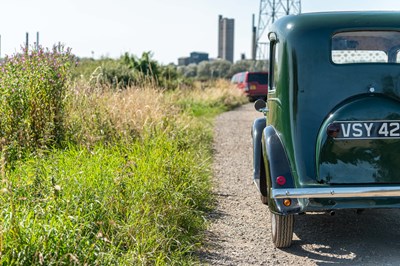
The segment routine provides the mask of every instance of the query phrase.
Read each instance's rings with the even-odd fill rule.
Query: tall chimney
[[[39,50],[39,32],[37,32],[36,37],[36,50]]]
[[[29,49],[29,34],[30,33],[26,32],[26,45],[25,46],[27,52]]]
[[[252,47],[251,45],[252,49],[252,60],[256,60],[256,54],[257,46],[256,42],[257,28],[255,26],[255,16],[253,13],[252,18]]]

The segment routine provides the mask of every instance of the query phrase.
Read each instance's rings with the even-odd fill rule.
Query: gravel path
[[[353,211],[341,211],[332,216],[325,214],[311,214],[296,216],[294,240],[292,247],[285,249],[274,249],[270,236],[270,219],[267,207],[261,203],[258,192],[252,181],[252,148],[250,131],[252,122],[255,118],[263,115],[255,111],[252,104],[247,104],[239,108],[221,115],[216,118],[214,147],[215,151],[214,164],[214,191],[216,199],[216,208],[209,216],[210,225],[206,233],[208,239],[206,246],[200,253],[201,262],[205,265],[330,265],[334,264],[347,265],[400,265],[400,210],[367,210],[361,214],[357,214]]]

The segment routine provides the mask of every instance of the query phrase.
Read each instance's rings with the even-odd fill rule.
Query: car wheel
[[[261,200],[263,204],[268,205],[268,197],[266,197],[262,195],[260,195]]]
[[[279,248],[283,248],[288,247],[291,245],[293,236],[294,222],[294,216],[292,215],[281,215],[275,214],[271,212],[271,227],[272,239],[275,246],[275,247]]]

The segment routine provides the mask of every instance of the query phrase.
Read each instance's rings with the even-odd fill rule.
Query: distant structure
[[[260,5],[258,22],[258,26],[256,32],[256,38],[253,37],[252,55],[253,59],[263,60],[267,59],[267,50],[268,38],[267,34],[268,32],[267,28],[278,19],[283,16],[291,14],[297,14],[301,13],[301,0],[260,0]],[[254,16],[253,18],[253,28],[252,26],[253,36],[254,36],[255,27],[254,22]]]
[[[190,57],[182,57],[178,58],[178,65],[181,66],[186,66],[193,63],[196,64],[198,64],[203,61],[207,61],[209,60],[209,56],[208,53],[198,52],[191,52],[190,55]]]
[[[233,63],[234,59],[234,19],[225,18],[224,19],[222,15],[218,15],[218,58],[224,59]]]
[[[29,33],[27,32],[26,31],[25,47],[25,48],[28,52],[29,48]],[[34,47],[37,51],[39,48],[39,32],[36,32],[36,40],[35,47]]]
[[[30,33],[26,32],[26,39],[25,44],[25,48],[28,52],[29,46],[29,34]]]

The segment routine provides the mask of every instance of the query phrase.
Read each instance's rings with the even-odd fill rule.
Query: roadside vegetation
[[[139,57],[125,53],[121,58],[116,60],[105,58],[98,60],[87,58],[79,60],[79,68],[72,74],[76,78],[82,78],[91,80],[91,82],[99,82],[103,84],[110,84],[115,87],[121,87],[129,85],[141,85],[150,83],[168,89],[192,87],[195,81],[206,81],[220,79],[230,79],[235,73],[246,71],[266,71],[268,63],[264,61],[242,60],[232,63],[226,60],[221,59],[209,61],[203,61],[198,64],[193,63],[186,66],[178,66],[171,64],[164,66],[160,66],[157,62],[153,60],[151,52],[145,52]]]
[[[205,226],[204,216],[211,206],[210,179],[212,119],[216,114],[244,103],[247,99],[237,91],[230,89],[228,81],[218,80],[200,83],[186,78],[171,66],[161,66],[144,53],[140,59],[127,54],[117,60],[81,60],[75,68],[77,60],[68,49],[59,46],[52,49],[25,51],[4,59],[0,66],[0,165],[0,265],[188,265],[196,263],[196,258],[192,255],[201,244],[201,233]]]

